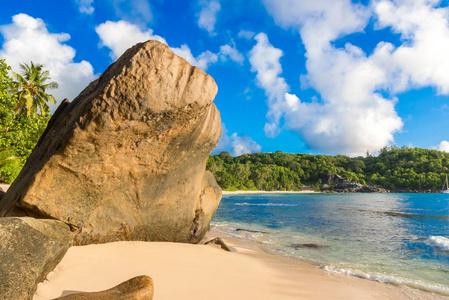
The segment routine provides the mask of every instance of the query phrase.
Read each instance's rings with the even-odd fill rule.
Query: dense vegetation
[[[0,132],[1,136],[0,141],[0,181],[10,183],[15,179],[35,146],[39,137],[45,129],[50,118],[49,109],[47,101],[54,102],[52,96],[46,94],[46,90],[57,87],[57,84],[52,82],[46,83],[49,78],[48,71],[42,71],[42,65],[23,65],[21,74],[13,73],[14,79],[9,76],[8,72],[10,68],[4,60],[0,60]],[[8,160],[8,158],[15,155],[16,159]]]
[[[387,189],[434,190],[440,190],[449,171],[449,153],[434,150],[393,146],[384,148],[380,151],[378,156],[356,157],[352,158],[344,155],[331,156],[327,155],[293,154],[283,153],[279,151],[275,153],[261,153],[247,154],[237,157],[231,157],[227,151],[210,157],[207,163],[207,169],[213,173],[219,185],[225,190],[299,190],[304,186],[310,186],[319,189],[324,183],[320,178],[320,174],[332,174],[339,175],[350,181],[360,183],[364,185],[377,185]]]

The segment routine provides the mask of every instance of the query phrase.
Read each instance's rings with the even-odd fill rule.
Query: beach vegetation
[[[39,111],[41,115],[44,115],[50,111],[48,102],[55,104],[56,102],[55,98],[51,95],[47,93],[47,89],[54,89],[58,88],[58,84],[55,82],[48,82],[51,78],[48,70],[43,70],[43,65],[39,64],[34,64],[31,60],[30,65],[26,64],[20,64],[21,73],[12,72],[14,80],[11,83],[10,93],[15,96],[16,100],[14,111],[14,115],[24,112],[28,118],[31,114],[36,119]]]
[[[449,171],[449,153],[430,149],[391,146],[382,148],[377,156],[369,155],[365,157],[351,157],[343,155],[332,156],[328,155],[292,154],[279,152],[273,153],[256,153],[233,157],[226,153],[211,156],[208,161],[207,167],[214,175],[219,185],[225,190],[301,190],[305,185],[317,191],[325,185],[333,189],[333,184],[329,182],[322,182],[323,174],[338,175],[350,182],[380,187],[392,190],[440,190]]]
[[[51,79],[47,71],[43,71],[41,65],[33,65],[28,67],[30,74],[25,74],[25,64],[21,75],[22,79],[13,78],[9,75],[10,67],[6,63],[4,59],[0,59],[0,131],[1,135],[0,142],[0,148],[17,158],[16,161],[10,161],[0,166],[0,181],[10,183],[16,178],[35,146],[40,136],[44,131],[51,116],[47,102],[53,102],[54,98],[50,95],[46,94],[47,89],[54,88],[58,85],[46,82]],[[26,87],[19,88],[19,82],[23,83],[28,82]],[[28,94],[36,96],[31,102],[31,107]],[[26,93],[25,89],[33,90]]]

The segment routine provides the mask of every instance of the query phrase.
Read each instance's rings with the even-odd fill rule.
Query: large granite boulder
[[[221,191],[211,173],[205,171],[206,160],[221,136],[221,122],[219,113],[213,102],[218,87],[212,77],[173,53],[167,45],[154,41],[149,41],[130,48],[96,80],[90,84],[72,103],[65,101],[59,106],[25,166],[0,203],[0,216],[22,216],[49,217],[61,220],[70,226],[73,231],[76,245],[124,240],[144,240],[185,242],[198,243],[204,235],[221,198]]]
[[[142,276],[138,276],[124,282],[110,289],[104,291],[96,292],[86,292],[73,294],[57,298],[57,300],[132,300],[152,300],[154,293],[154,287],[152,278],[143,274]]]
[[[10,300],[11,299],[32,299],[39,282],[44,280],[48,273],[53,270],[63,257],[72,243],[71,235],[69,227],[61,221],[53,220],[36,219],[27,217],[21,218],[11,217],[13,218],[0,218],[0,299]]]

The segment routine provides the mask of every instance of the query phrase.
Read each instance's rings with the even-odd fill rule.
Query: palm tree
[[[9,162],[17,162],[19,158],[11,154],[11,151],[6,148],[0,148],[0,168]]]
[[[20,74],[13,72],[14,82],[13,80],[11,93],[17,96],[18,102],[14,110],[14,115],[22,112],[26,112],[28,118],[32,114],[36,119],[38,110],[39,110],[42,115],[50,111],[47,102],[56,103],[55,97],[46,93],[47,89],[54,89],[58,88],[58,84],[54,82],[45,83],[52,78],[50,78],[48,70],[42,70],[43,65],[39,64],[35,65],[31,60],[30,65],[26,64],[19,64],[22,71]]]

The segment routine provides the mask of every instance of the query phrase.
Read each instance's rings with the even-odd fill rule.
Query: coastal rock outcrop
[[[32,299],[38,283],[44,280],[48,273],[58,264],[72,244],[69,227],[61,221],[41,219],[41,220],[27,217],[21,218],[11,217],[13,218],[0,218],[0,299],[4,300],[17,299]]]
[[[143,275],[142,276],[138,276],[124,282],[108,290],[97,292],[89,292],[73,294],[62,297],[56,299],[60,300],[124,300],[128,299],[137,300],[153,300],[154,290],[153,281],[151,277]]]
[[[21,216],[48,217],[61,220],[71,227],[76,245],[126,240],[165,241],[198,243],[204,235],[221,198],[221,191],[211,173],[205,171],[206,160],[221,136],[221,122],[219,113],[213,102],[217,89],[215,81],[201,69],[191,66],[187,61],[173,53],[168,46],[154,40],[131,47],[97,79],[88,85],[73,102],[64,101],[57,109],[23,169],[0,202],[0,216]]]

